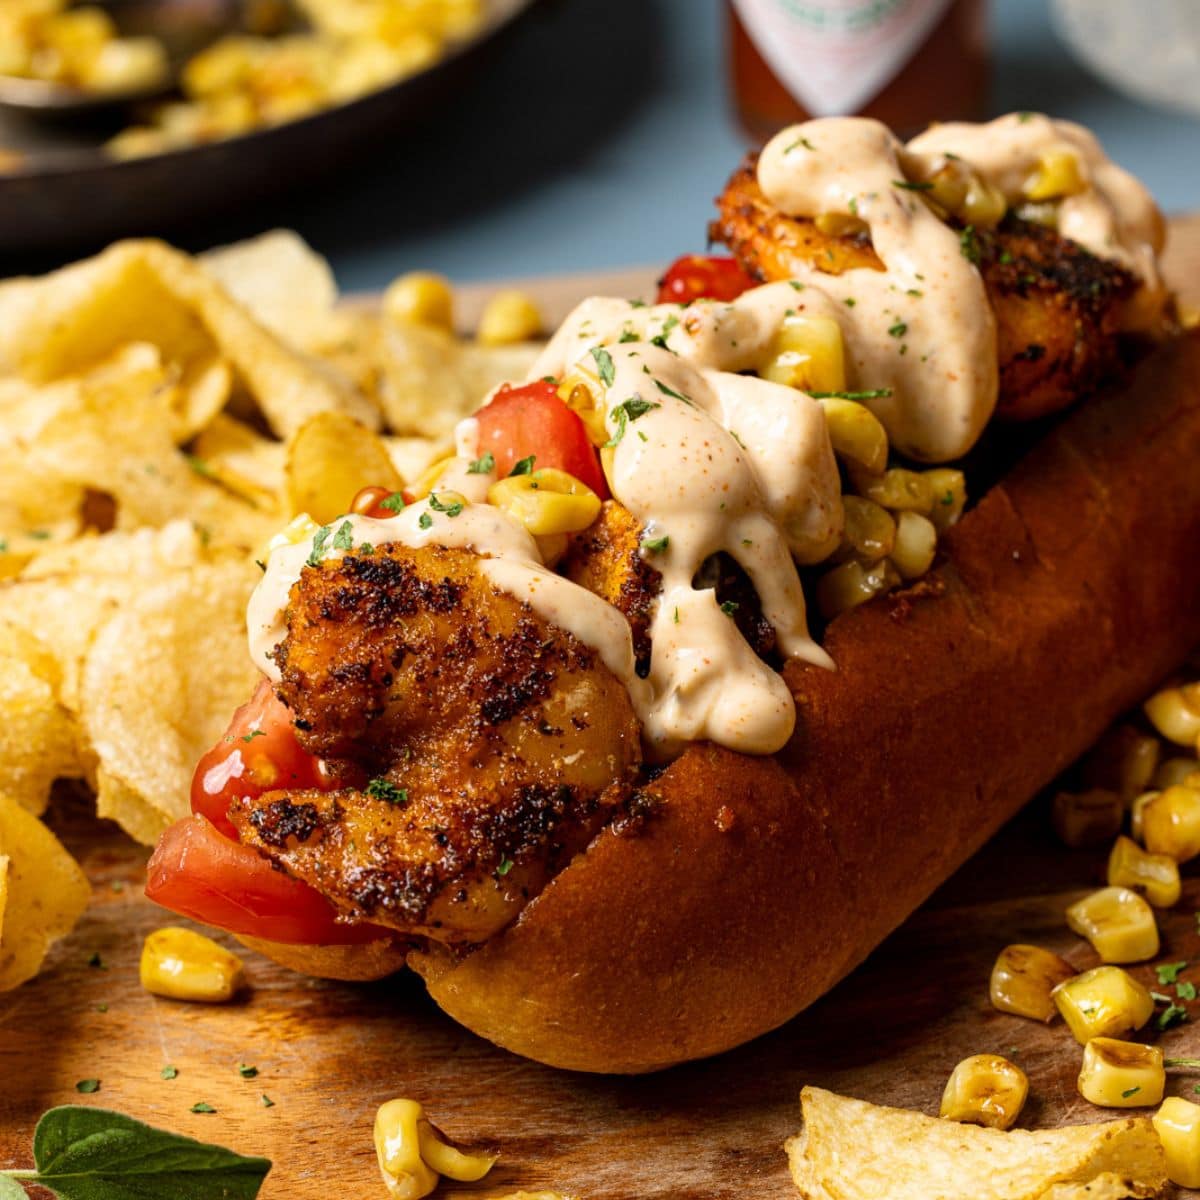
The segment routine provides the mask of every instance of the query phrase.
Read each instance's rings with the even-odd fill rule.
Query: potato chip
[[[303,350],[313,350],[327,339],[339,293],[329,263],[314,252],[294,231],[278,229],[252,239],[216,249],[198,256],[198,261],[213,278],[260,323],[290,345]]]
[[[918,1112],[878,1106],[808,1086],[801,1093],[803,1130],[786,1144],[793,1180],[805,1200],[998,1200],[1113,1200],[1160,1196],[1167,1187],[1164,1152],[1148,1118],[1136,1116],[1098,1124],[1034,1131],[992,1129],[928,1117]]]
[[[58,668],[56,660],[26,631],[6,622],[0,622],[0,793],[10,796],[36,815],[44,811],[55,779],[81,776],[76,727],[69,713],[57,700]]]
[[[261,508],[273,506],[282,510],[285,452],[283,443],[262,436],[248,424],[224,413],[218,415],[196,439],[192,449],[195,458],[206,465],[213,476],[226,487]]]
[[[308,513],[318,523],[325,524],[347,511],[357,491],[364,486],[377,485],[396,491],[402,483],[384,443],[378,436],[343,414],[323,413],[309,420],[288,443],[285,471],[285,484],[290,514]]]
[[[0,944],[2,944],[4,919],[8,890],[8,877],[11,860],[7,855],[0,854]]]
[[[454,454],[454,447],[449,443],[423,437],[385,437],[383,440],[396,471],[406,484],[415,480],[435,462]]]
[[[50,830],[12,798],[0,794],[0,856],[5,857],[3,925],[0,929],[0,991],[12,989],[35,975],[52,943],[70,932],[88,904],[91,889],[82,870]]]
[[[252,564],[231,562],[197,567],[174,574],[135,593],[98,628],[85,659],[79,700],[83,728],[98,759],[98,781],[110,780],[104,801],[110,812],[117,800],[124,804],[122,822],[138,840],[148,840],[189,810],[189,786],[195,763],[223,731],[234,708],[250,695],[257,673],[246,652],[245,611],[249,595],[260,574]],[[117,783],[142,802],[141,811],[130,817],[131,805]]]

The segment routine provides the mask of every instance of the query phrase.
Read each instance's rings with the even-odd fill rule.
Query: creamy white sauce
[[[763,148],[758,180],[770,203],[791,215],[854,214],[864,221],[884,270],[851,270],[835,276],[805,266],[797,280],[754,288],[734,301],[640,306],[614,298],[589,298],[568,317],[532,368],[529,379],[583,372],[604,400],[607,429],[616,440],[608,470],[613,494],[644,526],[645,553],[664,578],[652,615],[650,677],[636,678],[630,629],[617,609],[547,569],[524,527],[484,502],[495,476],[467,470],[478,453],[478,423],[470,417],[456,429],[456,456],[441,473],[436,489],[457,491],[470,502],[453,518],[421,502],[386,520],[348,516],[352,543],[439,545],[474,550],[488,579],[594,649],[630,692],[650,753],[666,757],[693,740],[707,739],[752,755],[772,753],[791,737],[795,703],[781,677],[758,658],[709,589],[692,586],[701,565],[719,551],[733,556],[751,579],[783,655],[826,666],[834,664],[809,635],[797,563],[820,563],[838,543],[843,520],[838,472],[820,404],[800,391],[740,373],[762,367],[785,320],[793,314],[834,318],[843,334],[849,390],[888,393],[867,399],[897,448],[919,461],[940,462],[961,457],[975,443],[994,410],[998,390],[996,332],[980,273],[964,254],[959,236],[903,182],[930,177],[951,153],[1015,203],[1044,152],[1065,146],[1077,153],[1088,187],[1059,204],[1059,231],[1093,252],[1129,266],[1152,289],[1160,286],[1155,257],[1162,244],[1162,221],[1143,186],[1107,159],[1093,135],[1070,123],[1013,115],[985,125],[938,125],[905,146],[879,123],[861,118],[824,118],[785,130]],[[287,597],[313,547],[307,542],[275,551],[249,608],[251,651],[261,669],[278,681],[272,653],[284,635]],[[325,557],[345,553],[329,540]]]

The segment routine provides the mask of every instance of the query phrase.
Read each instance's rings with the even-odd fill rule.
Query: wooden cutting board
[[[414,977],[350,986],[301,978],[246,952],[251,991],[239,1004],[213,1008],[156,999],[137,985],[141,938],[166,920],[140,893],[146,851],[87,814],[85,802],[65,791],[50,818],[94,881],[94,900],[79,928],[55,949],[41,977],[0,1000],[0,1166],[31,1166],[30,1137],[39,1114],[53,1105],[79,1102],[115,1108],[155,1124],[274,1160],[263,1194],[266,1200],[383,1197],[370,1136],[375,1108],[394,1096],[412,1096],[455,1139],[499,1149],[500,1162],[483,1184],[443,1186],[444,1197],[497,1197],[518,1189],[552,1189],[588,1200],[784,1200],[793,1196],[781,1143],[798,1128],[798,1092],[807,1083],[934,1114],[946,1077],[959,1058],[982,1051],[1004,1052],[1025,1067],[1032,1086],[1023,1124],[1041,1126],[1103,1119],[1074,1089],[1081,1051],[1060,1023],[1047,1027],[995,1012],[987,1002],[987,978],[997,950],[1010,941],[1032,941],[1057,950],[1082,969],[1096,962],[1090,948],[1066,931],[1061,915],[1073,895],[1103,880],[1104,853],[1063,851],[1050,835],[1044,801],[1032,804],[834,992],[785,1027],[727,1055],[646,1078],[603,1078],[564,1073],[521,1060],[476,1038],[439,1013]],[[1191,879],[1179,907],[1163,918],[1163,960],[1200,959],[1200,879]],[[532,284],[552,315],[590,289],[637,293],[650,275],[637,270],[604,277]],[[1176,222],[1171,277],[1195,304],[1200,298],[1200,222]],[[1161,1036],[1173,1055],[1200,1055],[1200,1003],[1195,1020]],[[80,1097],[73,1086],[81,1078],[100,1078],[99,1093]],[[1191,1096],[1198,1079],[1179,1077],[1167,1091]],[[200,1100],[217,1110],[205,1116],[188,1111]],[[259,1069],[253,1080],[241,1077],[241,1063]],[[160,1077],[166,1064],[179,1069],[173,1081]],[[468,311],[483,289],[467,291]],[[1200,983],[1200,966],[1183,974]]]

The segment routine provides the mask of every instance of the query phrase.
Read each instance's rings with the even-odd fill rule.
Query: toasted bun
[[[438,1003],[457,1020],[504,1047],[556,1066],[596,1072],[642,1072],[726,1050],[786,1021],[840,979],[1009,817],[1175,666],[1200,636],[1200,338],[1188,337],[1163,348],[1141,367],[1131,387],[1088,403],[1047,436],[946,538],[947,561],[926,582],[836,619],[826,638],[837,672],[791,664],[785,673],[798,705],[798,732],[774,760],[751,759],[706,745],[693,746],[649,788],[661,801],[638,831],[602,833],[504,932],[462,960],[436,948],[409,956]]]
[[[365,943],[338,945],[311,945],[282,943],[245,935],[235,935],[242,944],[294,971],[316,977],[361,982],[375,980],[394,973],[405,965],[406,948],[386,938]]]

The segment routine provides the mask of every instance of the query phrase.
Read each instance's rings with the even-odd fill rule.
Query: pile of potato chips
[[[499,381],[523,376],[537,347],[515,346],[491,350],[432,328],[391,324],[373,308],[341,306],[329,267],[292,233],[279,232],[195,259],[153,241],[126,242],[46,277],[0,282],[0,897],[8,874],[8,920],[0,928],[0,989],[36,972],[47,937],[62,935],[82,909],[75,886],[60,888],[61,901],[39,907],[29,890],[42,877],[82,879],[77,867],[38,821],[56,778],[84,778],[96,792],[97,810],[146,844],[187,811],[192,766],[252,690],[255,675],[245,645],[244,613],[265,542],[299,510],[328,521],[367,483],[398,487],[449,449],[452,426]]]

